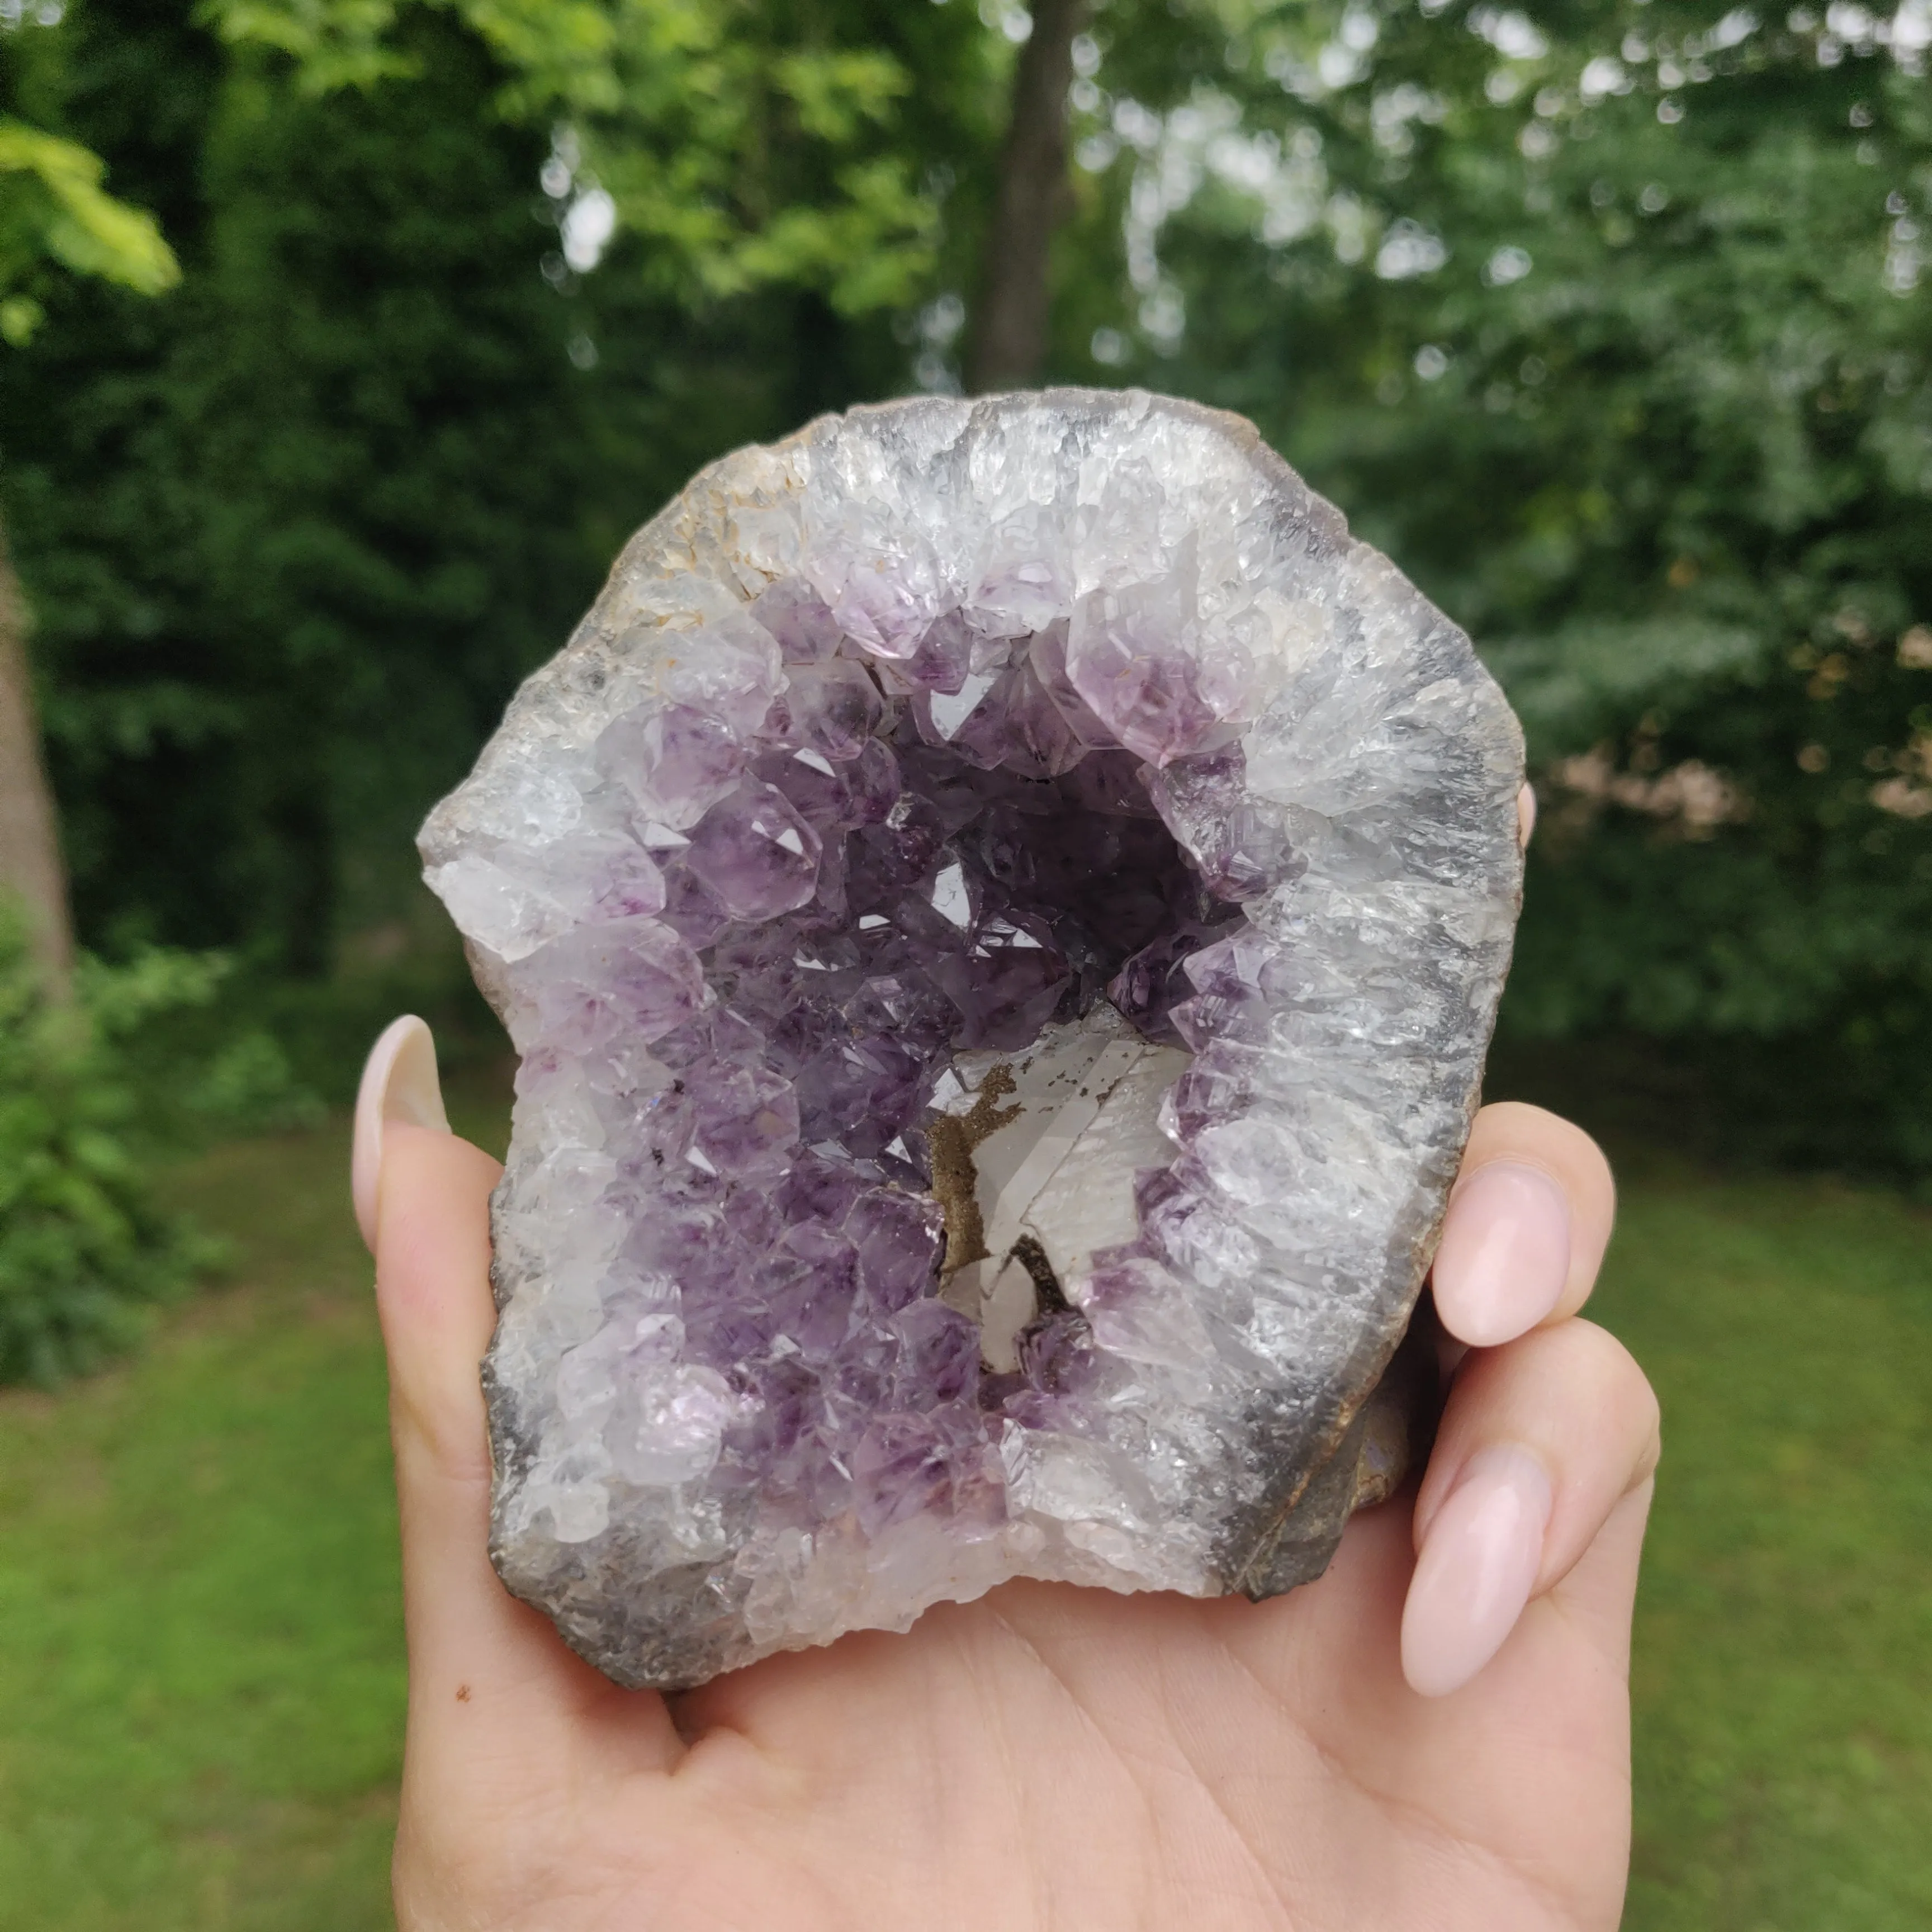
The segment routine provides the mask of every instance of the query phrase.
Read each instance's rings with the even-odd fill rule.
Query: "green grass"
[[[342,1199],[340,1132],[229,1148],[191,1169],[181,1191],[203,1220],[237,1235],[246,1258],[235,1283],[176,1313],[143,1359],[53,1397],[16,1394],[0,1402],[0,1922],[38,1928],[364,1928],[387,1923],[386,1875],[404,1688],[381,1353],[364,1262]]]
[[[234,1238],[242,1258],[230,1282],[174,1311],[141,1358],[53,1396],[17,1392],[0,1397],[0,1925],[26,1932],[356,1932],[388,1924],[387,1869],[400,1760],[404,1677],[382,1360],[367,1262],[347,1210],[346,1126],[225,1148],[179,1170],[171,1190],[204,1223]],[[496,1144],[501,1113],[478,1097],[452,1108],[465,1131]]]
[[[234,1236],[244,1258],[231,1283],[172,1313],[142,1359],[57,1396],[0,1396],[0,1924],[41,1932],[355,1932],[382,1925],[404,1692],[381,1359],[364,1261],[342,1199],[345,1137],[341,1127],[224,1149],[182,1169],[178,1192],[205,1222]],[[1932,1923],[1932,1219],[1888,1197],[1815,1183],[1713,1181],[1663,1168],[1627,1178],[1622,1227],[1597,1309],[1648,1366],[1664,1400],[1667,1445],[1636,1640],[1638,1846],[1630,1932],[1903,1932]]]
[[[1628,1927],[1640,1932],[1916,1932],[1932,1924],[1932,1216],[1883,1196],[1792,1181],[1712,1186],[1675,1178],[1632,1184],[1599,1312],[1648,1369],[1664,1402],[1666,1450],[1640,1600],[1634,1663],[1638,1840]]]

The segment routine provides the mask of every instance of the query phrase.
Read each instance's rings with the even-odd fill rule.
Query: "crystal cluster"
[[[424,828],[424,862],[521,1056],[513,1143],[494,1211],[499,1326],[485,1368],[496,1470],[492,1553],[503,1580],[618,1681],[671,1687],[1028,1575],[1116,1588],[1266,1595],[1320,1570],[1351,1505],[1384,1486],[1399,1453],[1372,1396],[1407,1324],[1472,1108],[1519,904],[1520,733],[1466,640],[1235,418],[1142,394],[1062,391],[975,402],[931,398],[858,410],[716,464],[631,543],[568,647],[524,686],[472,775]]]

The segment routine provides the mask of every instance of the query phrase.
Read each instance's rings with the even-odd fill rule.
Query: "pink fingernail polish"
[[[1523,1610],[1535,1582],[1554,1498],[1550,1480],[1539,1459],[1513,1444],[1496,1444],[1478,1452],[1430,1525],[1408,1592],[1401,1630],[1404,1676],[1418,1694],[1431,1697],[1449,1694],[1472,1680],[1500,1649]]]
[[[352,1158],[352,1198],[359,1229],[372,1253],[375,1246],[377,1196],[386,1122],[398,1120],[448,1132],[448,1125],[440,1091],[433,1037],[425,1022],[412,1015],[396,1019],[379,1037],[365,1062],[356,1104]]]
[[[1538,800],[1533,786],[1526,782],[1520,789],[1517,802],[1520,847],[1526,851],[1533,836],[1538,816]]]
[[[1513,1162],[1496,1160],[1479,1168],[1456,1191],[1450,1204],[1434,1265],[1432,1280],[1438,1312],[1449,1332],[1475,1346],[1492,1346],[1514,1339],[1542,1322],[1557,1305],[1568,1276],[1571,1231],[1568,1203],[1558,1184],[1541,1170]]]

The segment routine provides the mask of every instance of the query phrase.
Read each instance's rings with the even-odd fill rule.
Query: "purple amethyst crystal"
[[[424,858],[523,1057],[510,1160],[493,1207],[500,1323],[485,1368],[495,1466],[492,1554],[504,1581],[619,1682],[672,1687],[1029,1575],[1126,1589],[1268,1595],[1321,1571],[1350,1508],[1385,1487],[1391,1372],[1467,1130],[1518,907],[1520,735],[1466,640],[1234,418],[1141,394],[1063,391],[968,403],[933,398],[860,410],[715,464],[632,542],[568,648],[524,687],[471,776],[424,826]]]

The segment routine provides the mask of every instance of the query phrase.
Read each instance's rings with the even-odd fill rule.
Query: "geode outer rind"
[[[484,1368],[495,1471],[491,1554],[502,1579],[617,1682],[670,1688],[1029,1575],[1122,1588],[1266,1595],[1320,1571],[1374,1449],[1366,1402],[1406,1328],[1467,1132],[1520,905],[1520,732],[1466,639],[1235,417],[1146,394],[1066,390],[966,402],[934,398],[859,410],[714,464],[628,544],[566,650],[524,684],[470,778],[430,815],[420,849],[524,1060],[508,1165],[492,1204],[499,1324]],[[1090,805],[1100,826],[1167,828],[1200,894],[1178,937],[1144,946],[1107,985],[1142,1031],[1192,1053],[1159,1105],[1163,1162],[1133,1173],[1130,1238],[1075,1260],[1000,1370],[940,1295],[948,1233],[930,1192],[946,1071],[1083,1036],[1099,967],[987,857],[992,819],[1048,827]],[[1120,1129],[1123,1161],[1144,1153],[1145,1121]]]

